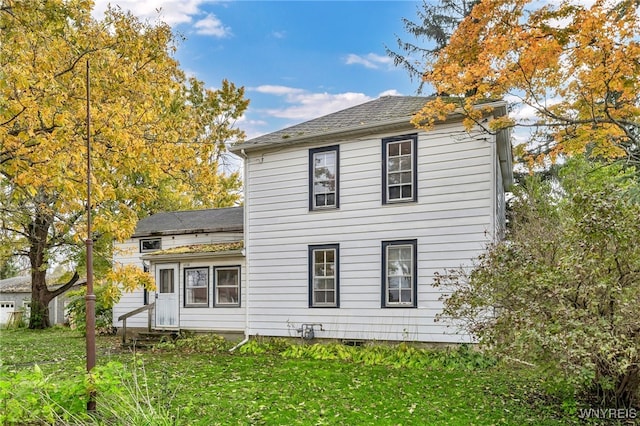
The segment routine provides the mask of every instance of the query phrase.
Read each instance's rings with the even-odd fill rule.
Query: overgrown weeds
[[[5,366],[1,367],[0,375],[3,379],[0,383],[0,400],[3,401],[0,413],[0,425],[45,424],[84,425],[176,425],[179,418],[170,405],[179,387],[165,379],[151,385],[142,361],[136,357],[128,364],[112,361],[94,368],[90,376],[81,369],[63,379],[45,375],[37,364],[31,368],[12,372]],[[91,393],[99,409],[94,416],[88,416],[86,408]]]

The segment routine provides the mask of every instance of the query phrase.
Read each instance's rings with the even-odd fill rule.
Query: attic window
[[[161,250],[162,246],[161,242],[162,242],[161,238],[155,238],[153,239],[144,239],[140,240],[140,251],[141,253],[146,252],[150,252],[154,251]]]

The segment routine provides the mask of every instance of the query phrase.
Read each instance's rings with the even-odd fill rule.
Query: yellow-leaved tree
[[[29,259],[32,281],[31,328],[49,327],[48,302],[78,281],[78,273],[56,291],[48,288],[45,277],[53,256],[72,256],[81,250],[86,234],[86,66],[90,69],[91,93],[92,195],[93,239],[108,247],[110,241],[128,238],[133,232],[138,218],[162,209],[232,206],[239,201],[241,181],[238,173],[223,173],[220,166],[225,153],[225,143],[244,139],[244,133],[234,125],[249,105],[242,89],[225,80],[217,90],[206,89],[201,81],[186,77],[173,56],[177,39],[166,24],[142,22],[129,13],[111,7],[100,21],[91,17],[92,0],[0,0],[0,213],[1,256],[24,256]],[[129,281],[134,285],[142,280]]]
[[[532,165],[548,156],[553,160],[559,154],[586,153],[591,156],[611,159],[625,157],[636,164],[640,162],[640,3],[636,0],[596,0],[590,7],[568,0],[542,3],[522,0],[484,0],[479,2],[454,32],[448,44],[427,67],[423,77],[441,96],[426,105],[414,120],[417,125],[428,128],[445,113],[456,110],[464,114],[467,126],[480,125],[488,132],[511,126],[530,126],[537,130],[529,144],[516,147],[516,154],[527,154]],[[487,100],[504,98],[516,101],[535,114],[535,120],[504,117],[484,122],[488,108],[477,107]]]

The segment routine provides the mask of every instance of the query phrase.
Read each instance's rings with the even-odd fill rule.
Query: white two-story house
[[[469,340],[444,322],[433,321],[442,308],[442,290],[432,286],[434,273],[471,264],[493,240],[501,238],[505,224],[505,189],[513,182],[511,152],[508,131],[492,135],[479,131],[466,132],[459,115],[453,114],[429,132],[418,130],[409,122],[427,98],[387,96],[232,146],[231,151],[244,159],[245,188],[243,225],[244,235],[241,268],[243,318],[234,325],[248,336],[299,336],[351,340],[419,341],[452,343]],[[178,295],[178,327],[217,330],[221,329],[205,311],[222,311],[215,306],[215,273],[210,273],[208,285],[210,305],[194,316],[185,302],[186,296]],[[180,261],[166,253],[160,262],[173,262],[181,270]],[[506,103],[497,102],[494,114],[506,114]],[[145,256],[156,272],[158,260]],[[185,281],[190,278],[180,271],[175,279]],[[177,288],[188,289],[182,281]]]

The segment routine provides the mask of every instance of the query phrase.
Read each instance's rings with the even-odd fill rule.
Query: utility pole
[[[87,373],[90,375],[95,364],[96,353],[95,344],[95,302],[96,298],[93,288],[93,245],[91,225],[91,157],[90,134],[90,90],[89,67],[89,62],[87,59],[86,64],[86,139],[87,161],[87,228],[86,251],[87,275],[86,282],[87,286],[85,299],[86,303],[86,363]],[[94,413],[96,409],[95,392],[92,390],[89,395],[89,399],[87,403],[87,412]]]

